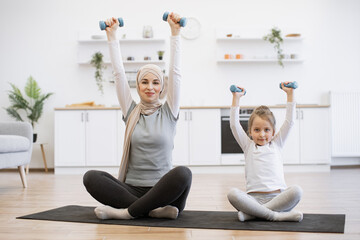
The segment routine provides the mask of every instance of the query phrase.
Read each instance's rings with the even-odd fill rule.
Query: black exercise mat
[[[183,211],[176,220],[149,218],[148,217],[129,220],[98,220],[94,213],[94,207],[89,207],[70,205],[42,212],[19,217],[17,219],[27,219],[44,220],[59,221],[104,224],[127,225],[135,226],[158,227],[183,228],[217,229],[236,230],[278,231],[303,232],[309,232],[344,233],[345,215],[341,214],[304,214],[304,219],[300,222],[274,222],[258,220],[254,220],[245,222],[240,222],[237,218],[237,214],[235,211],[231,212],[213,211]]]

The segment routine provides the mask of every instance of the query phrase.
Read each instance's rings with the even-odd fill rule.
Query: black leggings
[[[184,209],[187,197],[190,190],[192,179],[192,174],[189,168],[183,166],[179,166],[171,170],[166,174],[152,187],[137,187],[122,182],[105,172],[101,171],[91,170],[86,173],[83,178],[83,182],[88,192],[98,201],[103,204],[116,208],[127,208],[131,216],[136,217],[147,215],[151,210],[168,205],[174,206],[178,208],[180,213]]]

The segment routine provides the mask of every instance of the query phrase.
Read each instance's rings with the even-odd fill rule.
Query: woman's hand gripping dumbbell
[[[244,94],[245,95],[246,94],[246,90],[243,89],[238,87],[235,85],[231,85],[230,87],[230,91],[233,92],[240,92],[245,91]]]
[[[298,84],[295,80],[294,82],[288,82],[286,85],[285,82],[282,82],[280,83],[280,87],[282,90],[282,83],[284,83],[285,88],[286,87],[295,89],[298,88]]]
[[[185,27],[187,22],[187,19],[184,17],[180,18],[175,21],[182,27]],[[163,20],[166,21],[167,21],[167,20],[169,16],[169,12],[165,12],[163,15]]]
[[[99,26],[102,31],[106,29],[106,28],[110,26],[108,25],[107,25],[105,21],[99,21]],[[122,18],[120,17],[117,19],[119,23],[120,28],[121,27],[125,26],[124,25],[124,22]]]

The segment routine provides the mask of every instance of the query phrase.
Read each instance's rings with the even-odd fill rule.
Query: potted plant
[[[159,51],[157,52],[158,56],[158,59],[161,60],[163,59],[164,51]]]
[[[283,39],[281,36],[281,30],[276,27],[275,27],[270,30],[271,32],[263,37],[264,41],[268,41],[272,44],[274,44],[274,48],[277,53],[277,57],[279,65],[283,67],[284,67],[282,60],[284,57],[283,53],[282,55],[282,51],[281,44],[283,43]]]
[[[35,80],[31,75],[27,80],[24,91],[26,95],[29,99],[25,99],[19,88],[14,85],[10,83],[12,89],[9,93],[8,96],[11,104],[10,107],[6,108],[5,109],[9,115],[19,121],[24,121],[21,115],[21,110],[24,111],[34,130],[35,123],[37,123],[43,112],[44,101],[50,97],[53,93],[42,94],[40,88]],[[38,134],[34,133],[33,141],[36,142],[37,135]]]
[[[98,89],[101,93],[102,95],[104,94],[103,87],[103,81],[104,83],[103,75],[103,70],[107,68],[106,67],[103,60],[103,55],[101,52],[97,52],[93,54],[93,55],[90,63],[94,66],[96,70],[95,73],[95,78]]]

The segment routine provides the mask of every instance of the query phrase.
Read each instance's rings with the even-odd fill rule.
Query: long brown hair
[[[250,131],[253,124],[254,119],[258,116],[264,120],[267,120],[271,125],[275,134],[275,128],[276,122],[275,118],[273,114],[267,106],[262,105],[255,108],[250,117],[248,123],[248,133],[250,136]]]

